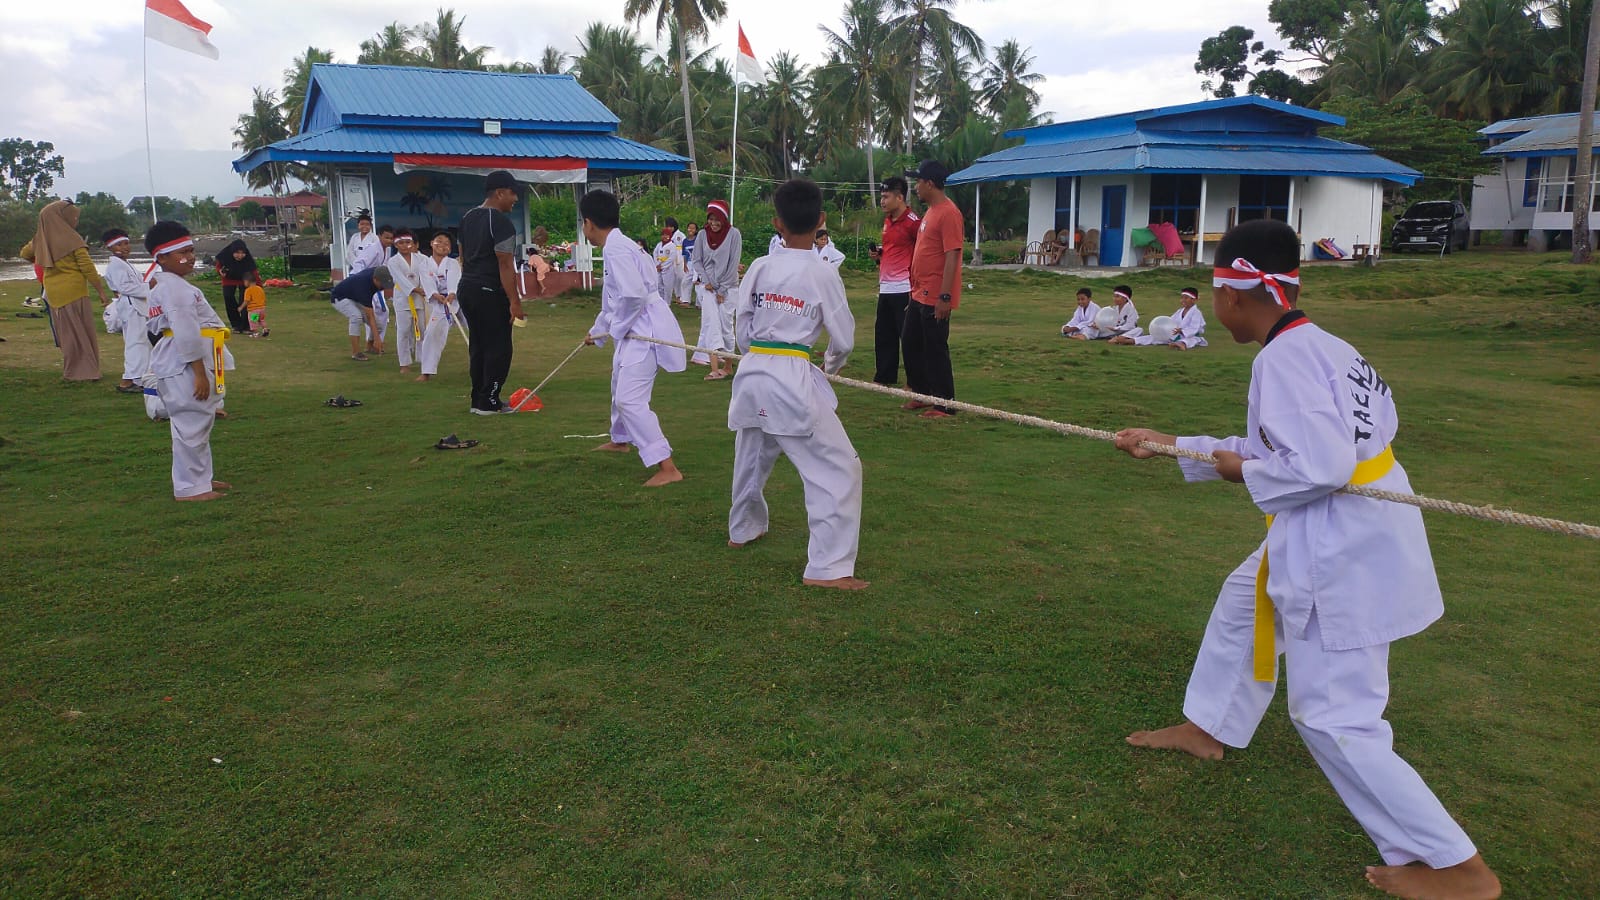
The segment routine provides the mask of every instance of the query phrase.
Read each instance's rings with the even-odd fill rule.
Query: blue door
[[[1125,227],[1126,185],[1103,186],[1099,264],[1103,266],[1120,266],[1122,261]]]

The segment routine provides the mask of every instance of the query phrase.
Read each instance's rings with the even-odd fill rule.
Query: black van
[[[1438,200],[1413,203],[1394,224],[1391,235],[1391,253],[1414,249],[1450,252],[1451,249],[1467,249],[1470,238],[1470,231],[1467,210],[1459,201]]]

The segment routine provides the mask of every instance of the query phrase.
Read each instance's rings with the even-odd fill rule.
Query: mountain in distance
[[[152,155],[156,193],[186,201],[192,196],[201,197],[214,196],[219,203],[226,203],[237,197],[253,193],[230,166],[240,153],[230,150],[157,150]],[[150,194],[150,182],[144,150],[136,149],[112,158],[99,160],[65,159],[65,176],[57,179],[51,190],[62,197],[72,197],[81,191],[110,193],[126,202],[130,197]]]

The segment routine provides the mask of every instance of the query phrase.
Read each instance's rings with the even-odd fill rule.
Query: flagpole
[[[740,78],[736,67],[734,74],[734,89],[735,95],[730,174],[729,209],[729,225],[732,226],[735,207],[737,156],[737,137],[739,120]]]
[[[159,219],[156,202],[155,183],[153,175],[153,156],[151,146],[148,107],[148,70],[147,66],[148,48],[148,12],[144,17],[141,60],[144,126],[146,141],[147,168],[150,190],[150,204],[152,215],[152,227]]]

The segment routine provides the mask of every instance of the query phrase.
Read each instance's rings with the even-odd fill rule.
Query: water
[[[0,264],[0,281],[23,280],[33,281],[35,277],[32,265],[25,261],[15,260],[2,260]],[[134,268],[136,272],[142,273],[154,263],[150,257],[131,256],[128,261]],[[106,267],[106,261],[96,260],[95,264],[103,277]]]

